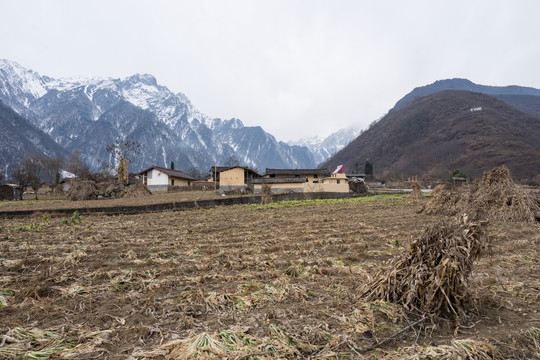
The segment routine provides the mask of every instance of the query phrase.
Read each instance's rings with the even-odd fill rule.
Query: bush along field
[[[461,192],[416,199],[401,195],[382,195],[336,200],[309,200],[130,215],[89,215],[51,216],[45,213],[0,221],[0,359],[93,358],[126,359],[288,359],[292,358],[329,359],[540,359],[540,228],[524,207],[535,207],[503,173],[489,175],[471,189],[443,190]],[[439,202],[451,197],[454,214],[440,213]]]

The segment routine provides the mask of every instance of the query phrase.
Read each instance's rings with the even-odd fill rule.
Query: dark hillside
[[[491,96],[467,91],[447,90],[423,97],[396,111],[389,114],[371,127],[338,153],[325,164],[329,169],[344,163],[347,171],[362,170],[366,160],[372,160],[375,177],[407,177],[411,175],[419,175],[425,177],[447,178],[451,171],[458,168],[473,176],[479,176],[484,171],[503,164],[510,168],[515,179],[528,179],[540,173],[540,120],[524,113]],[[480,106],[482,111],[470,111]]]
[[[14,170],[16,166],[24,156],[32,154],[41,154],[50,157],[62,157],[66,155],[66,151],[60,146],[48,135],[37,128],[26,119],[22,117],[9,107],[0,101],[0,172],[9,177]]]
[[[540,96],[526,95],[495,95],[496,98],[503,101],[508,104],[525,113],[535,117],[540,118]]]

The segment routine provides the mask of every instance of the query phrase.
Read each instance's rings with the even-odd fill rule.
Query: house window
[[[318,178],[318,174],[316,174],[315,173],[314,178]]]
[[[319,181],[318,180],[314,180],[313,183],[318,183]]]
[[[338,184],[340,184],[340,180],[338,178],[337,183]]]
[[[146,174],[144,174],[143,177],[143,181],[144,185],[147,185],[147,178],[148,178]]]
[[[174,179],[171,179],[171,185],[174,186]]]

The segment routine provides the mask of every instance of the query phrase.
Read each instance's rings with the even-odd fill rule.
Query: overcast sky
[[[403,96],[414,88],[442,79],[461,77],[485,85],[520,85],[540,88],[540,0],[397,1],[327,0],[193,0],[147,1],[125,0],[0,0],[2,19],[0,23],[0,57],[13,60],[44,75],[55,77],[75,75],[109,77],[124,77],[137,73],[153,74],[159,83],[174,91],[186,94],[196,108],[213,117],[241,119],[247,126],[259,125],[281,141],[316,135],[325,136],[336,130],[351,126],[362,128],[383,115]]]

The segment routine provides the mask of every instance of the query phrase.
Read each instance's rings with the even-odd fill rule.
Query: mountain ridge
[[[390,112],[326,162],[325,166],[330,169],[340,164],[345,164],[347,169],[363,169],[366,159],[371,161],[376,176],[386,178],[405,178],[416,175],[424,177],[447,178],[453,169],[458,168],[473,176],[480,176],[482,172],[496,166],[507,165],[516,179],[530,179],[540,173],[540,119],[525,113],[490,95],[461,90],[444,90],[418,98],[398,109]]]
[[[533,88],[514,85],[504,86],[493,86],[477,84],[467,79],[459,78],[454,78],[452,79],[448,79],[438,80],[433,83],[423,86],[417,87],[397,101],[393,108],[389,110],[389,113],[400,109],[415,100],[428,95],[445,90],[463,90],[495,96],[500,95],[525,95],[540,96],[540,89]]]
[[[78,149],[95,170],[105,160],[116,162],[105,153],[107,142],[116,139],[141,142],[145,151],[143,156],[138,159],[130,169],[141,169],[153,164],[167,166],[173,161],[180,170],[188,171],[194,167],[204,171],[216,163],[223,164],[235,157],[241,164],[255,168],[304,167],[315,167],[319,161],[307,147],[292,145],[277,140],[259,126],[247,127],[238,119],[227,119],[211,118],[198,111],[183,93],[174,93],[164,86],[159,85],[155,77],[149,74],[136,74],[122,79],[73,77],[54,79],[23,67],[14,61],[0,59],[0,100],[39,129],[51,137],[68,152]],[[119,109],[140,121],[139,126],[125,117]],[[111,111],[115,114],[118,121],[111,120]]]

